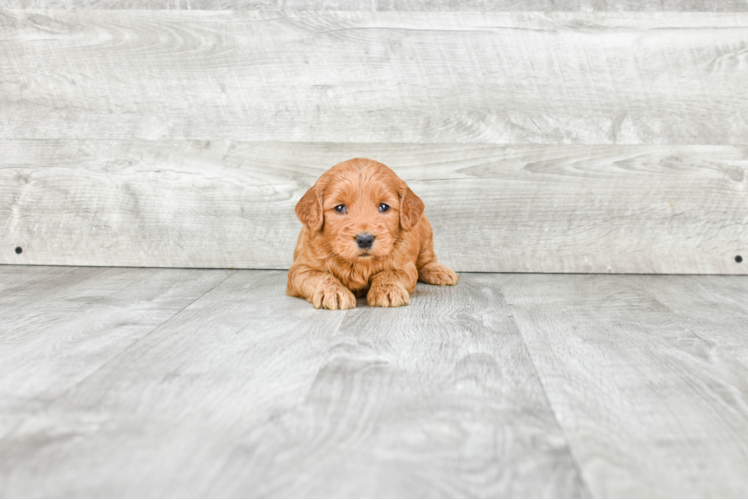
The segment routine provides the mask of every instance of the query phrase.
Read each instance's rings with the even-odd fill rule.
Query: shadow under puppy
[[[383,164],[372,160],[357,158],[337,164],[321,176],[296,205],[295,213],[303,225],[294,254],[294,262],[289,271],[287,295],[304,298],[316,308],[347,309],[356,307],[356,298],[366,295],[369,306],[394,307],[407,305],[418,280],[433,285],[455,285],[459,279],[454,271],[438,262],[433,250],[432,226],[423,214],[424,204],[393,171]]]

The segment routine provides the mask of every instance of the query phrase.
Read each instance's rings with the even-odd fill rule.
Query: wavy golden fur
[[[383,164],[367,159],[357,158],[337,164],[321,176],[296,205],[296,214],[303,225],[294,254],[294,262],[289,271],[287,295],[304,298],[318,308],[347,309],[356,307],[356,297],[366,296],[369,305],[383,307],[406,306],[418,280],[435,285],[455,285],[459,279],[455,272],[438,262],[433,250],[432,228],[424,214],[424,204],[393,171]]]

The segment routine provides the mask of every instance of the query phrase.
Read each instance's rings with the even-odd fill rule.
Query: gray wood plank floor
[[[748,367],[742,363],[748,344],[748,279],[724,280],[718,277],[555,275],[501,276],[497,278],[560,424],[564,430],[586,483],[593,495],[611,497],[703,497],[746,497],[748,491]]]
[[[360,306],[347,312],[316,311],[305,301],[284,296],[285,271],[128,269],[0,266],[0,496],[377,496],[563,496],[748,496],[748,276],[650,276],[463,274],[459,286],[447,289],[420,285],[409,307],[389,311]]]
[[[0,395],[0,438],[31,414],[50,403],[100,368],[159,325],[173,316],[229,275],[230,271],[203,272],[195,270],[151,270],[92,268],[38,267],[18,268],[0,265]]]

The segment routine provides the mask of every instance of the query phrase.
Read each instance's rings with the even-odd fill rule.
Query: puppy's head
[[[347,260],[364,262],[368,259],[385,256],[391,252],[402,231],[409,231],[419,222],[424,210],[424,204],[393,171],[384,165],[375,161],[357,158],[336,165],[321,176],[296,205],[296,213],[300,221],[312,231],[322,233],[331,251]]]

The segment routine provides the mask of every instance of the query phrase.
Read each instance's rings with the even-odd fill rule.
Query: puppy
[[[418,280],[433,285],[455,285],[459,279],[454,271],[438,262],[433,250],[432,228],[424,214],[424,204],[393,171],[383,164],[372,160],[357,158],[337,164],[321,176],[296,205],[295,213],[303,225],[294,254],[294,262],[288,274],[287,295],[304,298],[316,308],[347,309],[356,307],[356,297],[366,296],[369,306],[396,307],[407,305]]]

